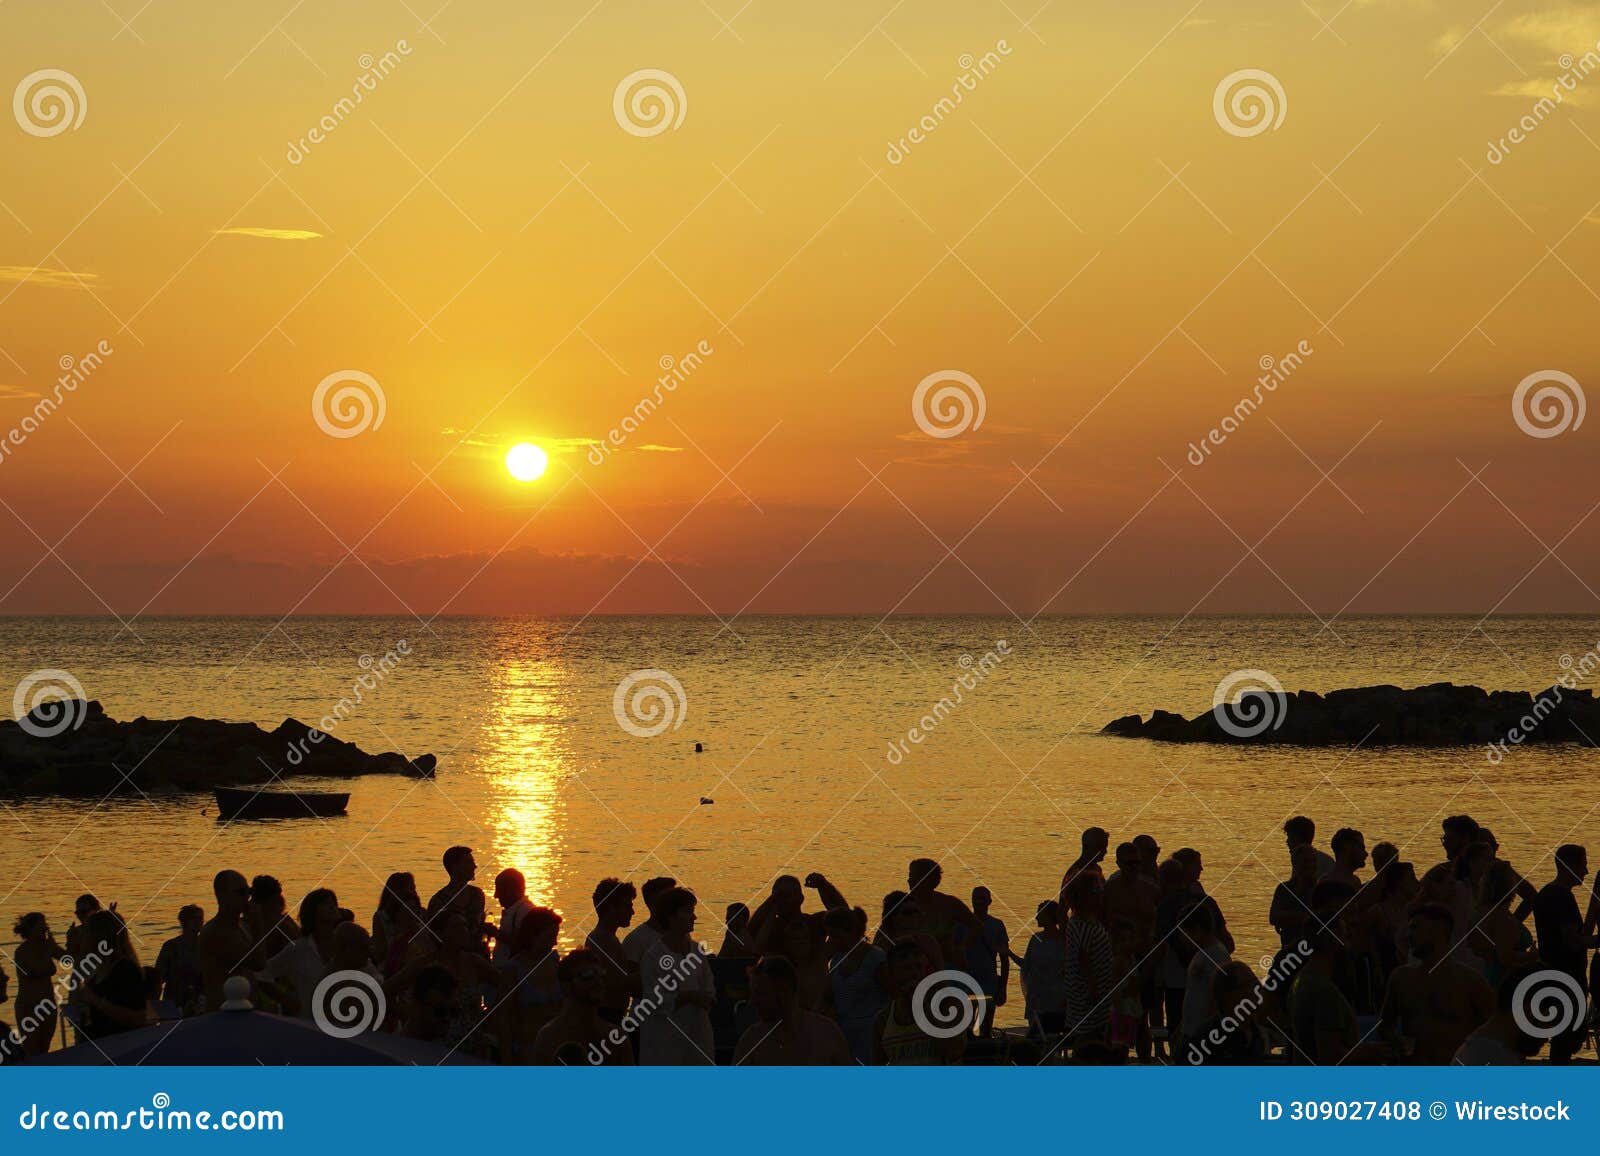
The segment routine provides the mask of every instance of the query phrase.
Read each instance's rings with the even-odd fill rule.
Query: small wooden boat
[[[349,793],[320,793],[289,791],[271,791],[262,789],[217,787],[213,789],[221,820],[276,818],[286,819],[336,816],[345,814],[349,798]]]

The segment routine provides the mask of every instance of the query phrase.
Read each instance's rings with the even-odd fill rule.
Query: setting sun
[[[509,450],[505,459],[507,469],[513,478],[527,483],[536,480],[545,473],[548,463],[547,453],[540,447],[531,443],[519,443]]]

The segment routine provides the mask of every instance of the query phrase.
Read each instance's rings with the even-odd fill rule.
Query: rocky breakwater
[[[1490,760],[1497,762],[1513,747],[1528,743],[1571,743],[1600,746],[1600,703],[1591,692],[1557,685],[1536,694],[1440,683],[1409,689],[1389,685],[1344,689],[1322,694],[1306,691],[1290,693],[1256,687],[1214,704],[1213,708],[1191,718],[1159,709],[1146,719],[1136,713],[1113,720],[1101,730],[1105,734],[1166,742],[1255,743],[1311,747],[1364,745],[1450,746],[1484,744],[1490,749]]]
[[[134,719],[123,723],[108,717],[98,700],[58,699],[43,703],[17,721],[0,721],[0,793],[99,797],[209,790],[213,787],[263,783],[298,776],[346,777],[376,773],[431,778],[437,761],[431,754],[410,758],[397,753],[371,754],[291,718],[269,731],[256,725],[190,717],[177,720]]]

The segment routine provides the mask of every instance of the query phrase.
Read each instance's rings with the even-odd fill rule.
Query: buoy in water
[[[700,802],[701,805],[710,805],[714,804],[714,800],[709,797],[701,797]]]
[[[703,753],[703,746],[701,742],[697,741],[694,745],[694,749],[695,753]]]

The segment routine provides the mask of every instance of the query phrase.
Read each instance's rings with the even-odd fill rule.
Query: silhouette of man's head
[[[1104,857],[1109,847],[1109,835],[1104,829],[1097,827],[1090,827],[1083,832],[1081,836],[1082,859],[1086,862],[1097,862]]]
[[[179,926],[182,931],[189,933],[197,933],[204,924],[204,913],[202,908],[195,904],[188,904],[179,909],[178,916]]]
[[[1044,900],[1039,903],[1036,909],[1036,924],[1042,929],[1047,930],[1058,926],[1060,915],[1059,903],[1055,900]]]
[[[1203,864],[1200,852],[1194,848],[1184,847],[1174,852],[1172,858],[1182,864],[1188,876],[1188,882],[1192,884],[1198,881],[1203,871]]]
[[[1557,871],[1556,879],[1565,885],[1574,886],[1582,882],[1588,873],[1586,849],[1582,845],[1572,844],[1564,844],[1557,849],[1554,855]]]
[[[526,896],[526,886],[524,874],[515,868],[505,868],[496,877],[494,890],[495,898],[504,906],[510,906]]]
[[[697,897],[688,889],[674,886],[659,896],[653,910],[654,916],[668,933],[676,935],[687,935],[694,929]]]
[[[984,914],[991,908],[993,901],[992,893],[986,886],[978,886],[973,889],[971,896],[971,906],[976,913]]]
[[[658,906],[661,898],[676,887],[676,880],[671,877],[656,877],[645,881],[641,889],[641,896],[650,916],[651,921],[658,925],[663,922]]]
[[[1139,834],[1132,841],[1140,856],[1146,869],[1153,874],[1158,868],[1160,848],[1156,839],[1148,834]]]
[[[250,897],[250,888],[244,876],[238,871],[225,869],[216,874],[213,881],[214,894],[220,913],[236,915],[244,911]]]
[[[919,858],[911,862],[908,869],[908,890],[914,893],[925,893],[937,889],[942,880],[942,869],[936,861],[928,858]]]
[[[286,904],[281,883],[273,876],[264,874],[255,876],[250,883],[250,903],[268,913],[280,913],[286,909]]]
[[[452,882],[464,883],[472,880],[476,873],[476,865],[472,848],[458,845],[447,848],[442,857],[443,865]]]
[[[598,917],[617,927],[627,927],[632,921],[634,913],[634,903],[637,892],[632,883],[609,877],[602,880],[596,887],[592,895],[592,902]]]
[[[1341,867],[1349,871],[1355,871],[1366,865],[1368,857],[1362,833],[1352,828],[1340,828],[1333,836],[1331,843],[1335,858]]]
[[[1290,818],[1283,824],[1283,830],[1287,847],[1291,852],[1296,846],[1313,844],[1315,837],[1315,822],[1308,817],[1302,815]]]
[[[771,892],[775,905],[779,911],[787,914],[799,911],[804,903],[804,889],[800,879],[789,873],[777,877],[774,881]]]
[[[543,957],[555,949],[559,936],[559,930],[562,923],[562,916],[550,908],[535,906],[529,909],[517,926],[511,946],[513,953],[518,955]]]
[[[1441,843],[1448,859],[1453,859],[1465,851],[1478,835],[1480,825],[1468,815],[1453,815],[1442,821]]]

